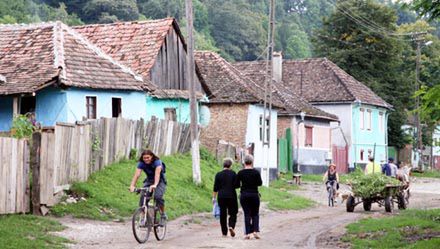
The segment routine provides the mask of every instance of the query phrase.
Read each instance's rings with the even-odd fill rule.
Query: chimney
[[[278,83],[282,81],[282,53],[280,52],[273,52],[273,75],[275,82],[277,82]]]

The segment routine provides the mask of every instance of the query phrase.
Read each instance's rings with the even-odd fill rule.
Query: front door
[[[332,151],[333,163],[336,164],[336,168],[338,173],[347,173],[348,171],[348,148],[346,145],[345,147],[333,145]]]

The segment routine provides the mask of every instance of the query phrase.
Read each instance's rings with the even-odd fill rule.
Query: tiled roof
[[[302,112],[305,112],[307,116],[310,116],[322,118],[330,120],[338,120],[337,116],[326,112],[309,104],[307,100],[295,93],[288,87],[286,86],[284,82],[276,83],[278,82],[273,82],[273,99],[277,99],[284,104],[284,110],[279,112],[280,114],[289,115],[298,115]],[[266,76],[266,71],[265,73],[266,66],[265,62],[241,62],[233,64],[239,70],[255,82],[261,85],[265,84]]]
[[[185,99],[189,99],[190,97],[190,92],[187,90],[167,89],[157,89],[152,92],[151,91],[151,96],[152,96],[159,99],[170,99],[174,98]],[[203,94],[200,92],[196,92],[196,97],[197,99],[201,99],[203,98]]]
[[[213,52],[207,51],[197,51],[195,54],[195,58],[196,62],[199,66],[202,76],[212,94],[209,98],[211,103],[264,103],[264,90],[249,78],[242,74],[233,66],[219,55]],[[275,101],[274,107],[282,108],[283,104]]]
[[[136,74],[110,57],[78,33],[61,22],[49,23],[23,25],[0,25],[0,73],[7,78],[7,83],[0,83],[0,95],[24,93],[31,93],[54,83],[67,86],[100,89],[137,90],[151,90],[155,87],[148,81],[143,81],[141,76]]]
[[[5,83],[6,81],[6,77],[0,74],[0,83]]]
[[[211,103],[258,103],[263,101],[259,96],[249,85],[245,78],[229,63],[214,52],[202,51],[197,51],[195,54],[195,60],[198,65],[203,78],[213,95],[209,97]]]
[[[335,64],[326,58],[313,58],[315,59],[297,60],[284,60],[282,68],[282,80],[288,88],[306,99],[310,102],[353,102],[358,100],[365,104],[391,108],[392,106],[379,97],[369,88],[362,83],[358,81]],[[237,63],[236,66],[240,68],[246,68],[247,75],[260,74],[265,68],[265,61],[257,62],[245,62]]]
[[[105,52],[117,60],[125,64],[146,78],[150,78],[150,70],[153,66],[160,49],[169,30],[176,24],[174,18],[167,18],[165,19],[129,22],[121,22],[109,24],[97,24],[73,27],[74,29],[98,46]]]

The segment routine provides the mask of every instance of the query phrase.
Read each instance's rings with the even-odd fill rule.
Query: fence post
[[[32,134],[32,145],[30,158],[30,162],[32,173],[32,191],[31,195],[32,203],[32,210],[34,215],[41,215],[40,206],[40,184],[39,180],[40,176],[40,159],[41,137],[41,132],[37,132]]]

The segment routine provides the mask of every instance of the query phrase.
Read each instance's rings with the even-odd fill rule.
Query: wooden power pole
[[[185,0],[186,13],[187,23],[187,31],[188,35],[187,38],[187,79],[189,84],[190,96],[190,115],[191,121],[190,125],[191,137],[192,167],[193,173],[193,182],[197,184],[201,183],[200,156],[199,148],[198,127],[197,113],[196,92],[195,82],[194,78],[195,74],[194,49],[193,28],[193,13],[192,0]]]

